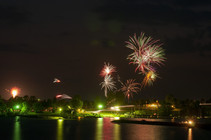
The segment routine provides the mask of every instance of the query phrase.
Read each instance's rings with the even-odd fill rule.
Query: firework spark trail
[[[114,82],[112,77],[110,75],[106,75],[104,78],[104,81],[99,84],[103,87],[101,88],[104,88],[106,98],[107,97],[107,93],[109,89],[110,90],[116,89],[115,84],[115,82]]]
[[[136,67],[135,71],[137,71],[138,70],[144,74],[145,72],[150,71],[155,71],[154,67],[152,66],[163,64],[163,61],[165,61],[164,55],[164,51],[160,46],[163,44],[157,45],[156,43],[160,40],[154,40],[150,37],[146,37],[145,38],[144,33],[141,33],[140,37],[137,38],[135,34],[134,37],[130,37],[129,41],[125,43],[127,43],[126,47],[133,50],[134,52],[128,55],[127,59],[131,60],[130,64],[134,64],[138,66]]]
[[[135,83],[135,79],[129,79],[129,81],[128,79],[124,85],[122,82],[122,86],[120,90],[123,92],[128,99],[128,101],[130,97],[133,97],[133,93],[137,93],[136,94],[140,91],[140,87],[138,87],[142,84],[138,83]]]
[[[106,77],[104,76],[109,75],[113,73],[114,72],[116,72],[115,68],[116,69],[113,65],[112,65],[108,63],[109,64],[104,63],[104,67],[100,74],[102,77]]]
[[[122,85],[123,85],[122,81],[120,80],[120,76],[118,74],[117,78],[118,82]]]

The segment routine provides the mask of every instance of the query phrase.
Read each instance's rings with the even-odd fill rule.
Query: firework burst
[[[160,40],[154,40],[150,37],[146,37],[145,38],[144,33],[141,33],[140,37],[137,38],[135,34],[134,37],[130,37],[129,41],[125,43],[127,43],[126,47],[134,51],[134,52],[129,55],[128,55],[127,59],[130,60],[130,63],[137,65],[135,71],[139,70],[142,74],[145,74],[145,72],[150,71],[155,71],[154,65],[158,65],[163,64],[163,61],[165,61],[164,54],[164,50],[160,47],[162,44],[157,45],[157,42]]]
[[[128,79],[124,85],[122,82],[122,86],[120,90],[123,92],[128,99],[128,101],[131,96],[132,98],[134,93],[138,93],[140,91],[140,87],[138,87],[142,84],[138,83],[135,83],[135,80],[133,79],[129,79],[129,81]]]
[[[14,99],[19,93],[20,89],[16,87],[15,87],[11,89],[11,94],[13,97]]]
[[[103,77],[107,75],[109,75],[113,73],[114,72],[116,72],[115,68],[116,69],[113,65],[112,65],[108,63],[109,64],[104,63],[104,67],[101,72],[100,75]]]
[[[107,98],[107,94],[108,90],[111,90],[116,89],[115,84],[115,82],[114,82],[112,77],[109,75],[107,75],[104,77],[104,81],[99,84],[103,87],[101,88],[104,88],[105,95]]]
[[[143,81],[142,82],[142,88],[144,86],[145,87],[147,85],[152,85],[154,81],[155,81],[158,76],[155,72],[151,71],[150,71],[148,72],[147,72],[145,76]]]

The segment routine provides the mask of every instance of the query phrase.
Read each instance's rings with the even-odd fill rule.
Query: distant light
[[[194,127],[195,126],[195,122],[191,120],[189,120],[185,122],[190,126],[188,127]]]
[[[59,108],[59,111],[62,111],[62,108]]]
[[[156,104],[152,104],[149,106],[153,107],[157,107],[157,105]]]
[[[193,123],[193,121],[189,120],[188,122],[191,126]]]
[[[114,107],[116,111],[120,111],[119,106],[116,106]]]
[[[18,105],[16,105],[15,108],[18,109],[21,107]]]
[[[155,103],[151,104],[147,104],[147,107],[156,108],[158,108],[158,104],[153,104]]]
[[[116,107],[111,107],[111,109],[116,111],[120,111],[119,106],[114,106]]]
[[[119,120],[121,118],[119,117],[114,117],[114,120]]]
[[[57,120],[60,122],[62,122],[64,120],[61,118]]]
[[[119,109],[119,106],[116,106],[113,108],[118,109]]]
[[[103,108],[103,105],[98,105],[99,110],[100,109]]]

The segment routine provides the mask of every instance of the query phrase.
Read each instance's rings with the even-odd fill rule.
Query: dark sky
[[[164,65],[158,68],[160,78],[156,80],[153,86],[144,88],[137,97],[142,98],[162,98],[167,94],[171,94],[179,98],[191,98],[195,99],[206,98],[210,98],[211,86],[210,87],[211,57],[211,1],[209,0],[139,0],[79,0],[75,1],[67,0],[38,0],[34,1],[24,0],[1,0],[0,5],[0,63],[1,67],[0,72],[0,93],[2,97],[7,98],[11,95],[4,89],[9,89],[14,86],[21,88],[20,96],[26,95],[34,95],[40,98],[51,98],[59,92],[72,96],[79,93],[83,99],[92,99],[98,96],[104,97],[104,93],[99,84],[104,79],[99,74],[105,62],[109,62],[117,67],[117,73],[123,81],[134,77],[140,83],[144,77],[134,72],[135,66],[128,64],[127,55],[131,53],[129,49],[125,47],[125,43],[134,33],[139,34],[144,31],[147,36],[151,36],[155,39],[159,39],[165,50],[167,60]],[[57,78],[63,81],[59,84],[53,84],[53,78]]]

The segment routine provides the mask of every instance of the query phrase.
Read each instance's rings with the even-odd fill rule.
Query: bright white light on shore
[[[152,104],[149,106],[153,107],[157,107],[157,105],[156,104]]]
[[[189,127],[194,127],[195,126],[195,122],[193,120],[189,120],[184,123],[188,124]]]
[[[114,120],[119,120],[121,118],[119,117],[114,117]]]
[[[61,118],[59,118],[58,121],[61,122],[64,120]]]
[[[116,111],[120,111],[119,106],[114,106],[116,107],[111,107],[111,109]]]
[[[115,106],[115,109],[119,109],[119,106]]]
[[[188,122],[191,126],[193,123],[193,121],[189,120]]]
[[[103,108],[103,105],[99,104],[101,105],[98,105],[98,108],[101,109]]]
[[[16,105],[16,109],[19,109],[21,107],[18,105]]]

